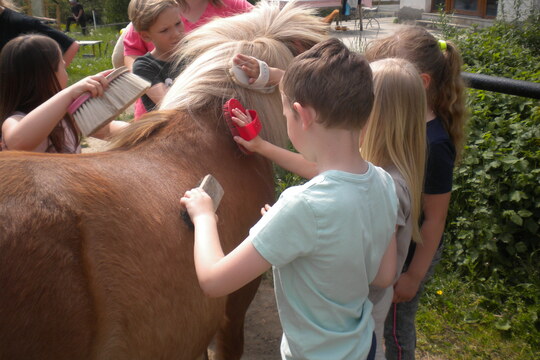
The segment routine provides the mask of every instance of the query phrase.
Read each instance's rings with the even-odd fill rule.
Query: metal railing
[[[469,88],[489,91],[531,98],[540,99],[540,83],[529,82],[521,80],[517,80],[480,74],[462,72],[462,77]]]

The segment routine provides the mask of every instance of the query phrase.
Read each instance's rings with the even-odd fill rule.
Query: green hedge
[[[468,96],[470,119],[468,126],[468,139],[461,164],[455,170],[453,192],[448,217],[447,236],[444,260],[446,268],[452,269],[476,284],[476,290],[484,295],[483,308],[491,313],[500,314],[496,327],[504,331],[521,327],[520,334],[528,334],[530,344],[537,350],[540,346],[540,166],[540,100],[469,89]],[[537,13],[524,23],[498,23],[487,29],[467,31],[454,31],[446,36],[451,36],[461,50],[465,64],[464,71],[504,77],[540,83],[540,17]]]

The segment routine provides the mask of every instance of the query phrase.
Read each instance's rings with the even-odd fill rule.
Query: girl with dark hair
[[[76,98],[85,92],[90,92],[94,97],[102,94],[108,83],[104,76],[100,74],[88,77],[67,88],[68,77],[60,48],[54,40],[42,35],[24,35],[11,40],[0,52],[0,100],[1,144],[2,150],[20,150],[55,153],[80,153],[80,132],[76,127],[72,117],[67,114],[67,108]],[[128,123],[115,121],[100,130],[92,136],[103,138],[127,125]]]

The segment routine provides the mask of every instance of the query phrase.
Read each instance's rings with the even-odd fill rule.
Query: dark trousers
[[[70,31],[70,27],[73,22],[76,22],[81,28],[82,34],[85,35],[86,33],[86,19],[84,15],[82,15],[77,21],[73,16],[69,16],[67,19],[66,24],[66,31],[68,32]]]

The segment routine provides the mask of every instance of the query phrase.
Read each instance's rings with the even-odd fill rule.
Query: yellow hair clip
[[[438,43],[441,50],[444,51],[447,49],[447,44],[445,40],[438,40]]]

